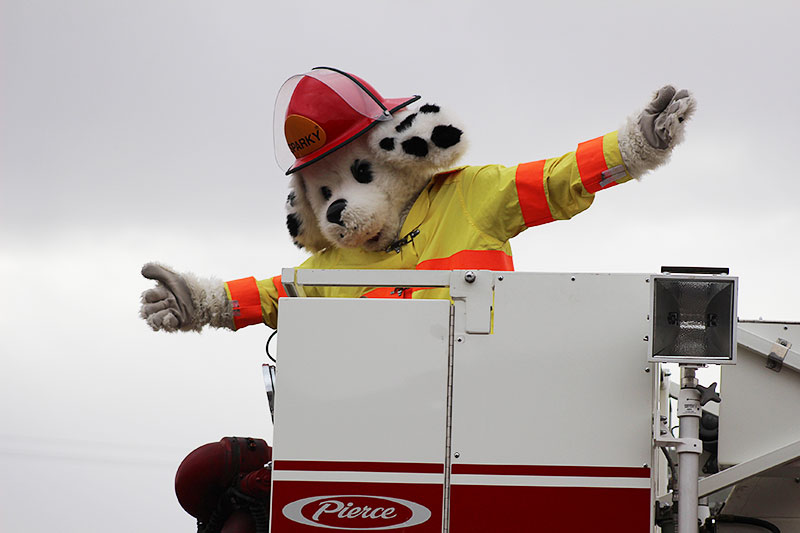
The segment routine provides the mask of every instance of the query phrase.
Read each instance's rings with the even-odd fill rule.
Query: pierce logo
[[[282,513],[287,518],[298,523],[321,528],[347,530],[387,530],[410,527],[424,523],[431,517],[431,510],[421,505],[404,499],[364,495],[332,495],[312,497],[294,501],[284,506]]]
[[[293,114],[287,117],[284,126],[284,131],[288,145],[293,155],[297,158],[302,157],[311,153],[324,145],[326,141],[326,133],[318,124],[304,116]]]

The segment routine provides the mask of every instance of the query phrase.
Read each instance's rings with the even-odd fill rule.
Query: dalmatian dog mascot
[[[513,166],[453,166],[466,149],[468,135],[460,124],[435,103],[410,108],[420,97],[385,99],[363,79],[333,68],[319,68],[287,80],[276,101],[276,153],[291,177],[287,208],[287,226],[294,243],[312,253],[303,268],[417,269],[514,269],[509,240],[527,227],[569,218],[591,206],[596,193],[636,178],[665,163],[683,137],[686,121],[694,113],[695,101],[688,91],[666,86],[658,90],[651,102],[616,131],[579,144],[573,153]],[[284,293],[279,277],[264,279],[247,278],[228,282],[176,272],[160,264],[148,263],[141,273],[158,284],[142,294],[141,316],[154,331],[200,331],[205,325],[235,330],[258,322],[277,328],[278,300]],[[307,291],[310,296],[431,298],[448,296],[440,290],[373,290],[353,288],[320,288]]]
[[[280,90],[276,104],[276,156],[290,178],[286,224],[294,243],[312,254],[301,268],[421,269],[468,269],[514,270],[509,240],[528,227],[570,218],[591,206],[596,193],[639,177],[666,162],[675,146],[683,140],[685,124],[697,106],[689,92],[669,86],[659,88],[644,109],[629,116],[620,129],[578,144],[574,153],[515,165],[455,166],[467,146],[468,132],[438,104],[417,102],[421,97],[384,98],[365,80],[335,68],[321,67],[289,79]],[[157,285],[142,294],[141,316],[154,331],[199,331],[206,325],[234,330],[261,322],[276,329],[279,299],[285,295],[279,276],[260,280],[251,277],[227,282],[178,272],[158,263],[147,263],[141,273]],[[179,470],[176,485],[182,506],[197,518],[200,531],[211,531],[225,523],[219,516],[237,516],[233,510],[221,514],[217,501],[230,501],[230,490],[242,491],[242,466],[234,463],[213,479],[198,479],[198,472],[210,473],[205,465],[247,455],[247,448],[234,455],[229,452],[243,441],[224,440],[191,453]],[[323,288],[306,288],[308,296],[407,298],[448,298],[447,289]],[[259,478],[247,502],[266,499],[269,471],[248,467],[250,477]],[[252,448],[266,458],[265,443],[258,441]]]

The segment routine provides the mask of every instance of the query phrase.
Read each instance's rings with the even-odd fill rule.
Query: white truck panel
[[[720,405],[719,438],[719,463],[725,465],[739,464],[800,440],[800,372],[786,365],[779,373],[766,367],[767,360],[763,355],[739,345],[737,365],[721,367],[720,387],[722,400]],[[779,338],[793,342],[792,351],[800,350],[800,324],[771,322],[741,322],[739,328],[774,342]]]
[[[607,466],[642,466],[652,460],[650,444],[653,376],[647,361],[649,290],[646,274],[547,274],[507,273],[495,284],[494,331],[491,335],[470,335],[455,343],[452,450],[460,456],[452,462],[511,464]]]
[[[280,303],[276,392],[274,456],[283,460],[347,461],[403,461],[427,463],[444,461],[449,321],[449,301],[411,300],[284,298]]]

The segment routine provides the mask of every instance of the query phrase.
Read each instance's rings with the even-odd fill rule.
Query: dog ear
[[[436,104],[425,104],[416,109],[400,111],[393,116],[392,120],[381,123],[371,131],[368,140],[371,149],[377,157],[389,164],[417,173],[421,172],[431,175],[438,171],[452,167],[463,154],[467,146],[462,125]]]
[[[316,216],[308,199],[304,180],[299,173],[294,173],[290,181],[290,192],[287,198],[286,206],[287,212],[287,227],[295,245],[312,253],[317,253],[332,244],[323,236],[318,225]]]

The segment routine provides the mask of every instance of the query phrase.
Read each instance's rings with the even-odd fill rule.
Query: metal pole
[[[702,445],[699,440],[699,430],[701,414],[700,393],[696,388],[698,383],[695,374],[696,367],[681,365],[681,388],[678,402],[679,436],[687,445],[679,446],[677,451],[679,463],[678,474],[678,533],[698,533],[698,482],[699,460],[702,449]]]

